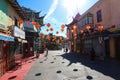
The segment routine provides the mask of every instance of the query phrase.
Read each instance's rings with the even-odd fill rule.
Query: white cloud
[[[49,18],[44,21],[45,23],[50,22],[52,23],[50,24],[56,24],[60,25],[63,24],[63,23],[59,21],[55,18],[51,16],[49,16]]]
[[[62,5],[66,10],[67,12],[67,16],[66,17],[68,21],[66,22],[70,23],[72,19],[72,17],[76,15],[78,13],[76,12],[80,12],[78,11],[83,8],[86,4],[88,0],[63,0]]]
[[[48,18],[55,10],[57,6],[58,2],[58,0],[53,0],[53,3],[50,8],[47,15],[45,16],[44,20]]]

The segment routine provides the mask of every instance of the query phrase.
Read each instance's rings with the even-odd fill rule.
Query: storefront
[[[23,52],[24,50],[23,45],[25,41],[25,32],[17,27],[18,26],[14,26],[14,33],[13,34],[15,38],[15,45],[14,43],[15,49],[15,55],[19,54],[23,55],[24,53]],[[27,42],[27,41],[26,40],[26,42]]]
[[[11,55],[15,54],[13,52],[14,47],[13,49],[12,44],[14,44],[14,37],[8,36],[9,35],[5,35],[1,33],[0,34],[0,76],[1,76],[8,70],[10,66],[10,62],[15,59],[11,56]]]

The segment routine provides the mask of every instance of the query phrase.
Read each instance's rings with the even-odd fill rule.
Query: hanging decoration
[[[73,29],[76,29],[78,27],[75,25],[74,24]]]
[[[35,26],[38,30],[41,26],[40,24],[36,24]]]
[[[53,31],[53,28],[50,28],[50,31]]]
[[[56,34],[59,34],[58,30],[57,32],[56,30]]]
[[[104,27],[102,26],[98,26],[98,28],[101,32],[102,31]]]
[[[65,25],[62,24],[61,27],[63,30],[65,27]]]
[[[31,22],[33,23],[31,24],[36,25],[36,22],[34,21]]]
[[[54,40],[56,40],[57,39],[55,35]]]
[[[23,22],[23,20],[18,20],[18,21],[21,25]]]
[[[52,25],[49,23],[47,23],[47,27],[50,27]]]
[[[82,30],[80,30],[81,35],[84,31]]]
[[[62,40],[62,37],[60,37],[60,40]]]

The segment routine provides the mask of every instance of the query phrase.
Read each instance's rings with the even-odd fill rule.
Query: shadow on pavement
[[[83,64],[83,65],[91,68],[92,69],[102,73],[105,75],[109,76],[115,79],[116,80],[120,80],[120,63],[113,62],[112,60],[97,60],[99,59],[92,61],[88,58],[88,57],[84,55],[80,55],[75,53],[66,53],[58,56],[64,57],[62,58],[65,59],[69,60],[70,63],[66,66],[69,66],[73,63],[79,63]],[[88,78],[90,78],[89,76]]]

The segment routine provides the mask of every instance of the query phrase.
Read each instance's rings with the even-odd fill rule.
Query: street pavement
[[[95,59],[95,61],[91,61],[87,56],[75,54],[76,53],[64,53],[64,52],[60,50],[55,50],[57,51],[48,51],[48,56],[41,59],[36,59],[35,62],[32,67],[28,73],[25,77],[24,80],[120,80],[120,63],[115,61],[110,60],[106,60],[102,61],[102,60]]]

